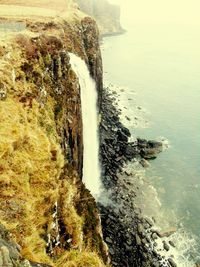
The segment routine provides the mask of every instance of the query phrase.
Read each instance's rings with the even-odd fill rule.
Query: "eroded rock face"
[[[120,18],[120,7],[116,5],[111,4],[106,0],[76,0],[81,10],[93,17],[95,18],[98,24],[100,31],[101,35],[106,35],[119,34],[124,32],[123,28],[121,27]]]
[[[99,43],[99,31],[96,24],[93,19],[89,18],[91,17],[86,17],[81,21],[83,36],[84,45],[87,57],[87,61],[90,72],[91,75],[96,82],[96,85],[98,92],[99,106],[100,104],[102,99],[103,81],[102,61],[100,48]]]

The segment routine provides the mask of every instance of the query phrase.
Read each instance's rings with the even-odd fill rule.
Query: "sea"
[[[183,262],[177,266],[193,267],[195,263],[200,262],[200,144],[200,27],[194,24],[154,23],[137,22],[129,27],[125,34],[104,38],[102,46],[102,52],[104,72],[104,84],[119,95],[117,101],[122,112],[124,123],[130,130],[134,138],[138,137],[152,140],[162,140],[165,144],[165,150],[154,160],[150,161],[150,167],[145,170],[145,177],[155,190],[158,199],[162,208],[163,220],[169,221],[171,225],[177,228],[180,251],[178,253]],[[151,194],[148,201],[151,202]]]

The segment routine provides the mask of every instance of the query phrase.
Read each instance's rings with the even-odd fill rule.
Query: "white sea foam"
[[[171,146],[170,141],[164,137],[160,136],[161,137],[156,138],[156,140],[162,143],[163,147],[163,149],[164,151],[170,148]]]
[[[115,105],[121,113],[120,114],[120,119],[124,126],[130,129],[141,128],[145,128],[149,127],[148,111],[136,103],[135,98],[136,92],[125,86],[119,86],[112,84],[108,82],[105,82],[104,86],[106,87],[108,91],[112,94],[115,99],[114,103]]]
[[[196,253],[197,245],[196,241],[194,236],[193,236],[187,232],[182,228],[180,228],[173,234],[171,236],[162,238],[157,240],[157,246],[155,249],[160,255],[165,257],[166,258],[173,258],[176,263],[179,267],[195,267],[195,263],[189,256],[192,252]],[[163,242],[166,242],[168,245],[170,241],[171,243],[172,241],[175,246],[176,247],[170,246],[170,251],[163,250]]]
[[[176,217],[174,213],[163,208],[162,204],[159,198],[158,193],[155,187],[148,182],[145,169],[141,167],[138,161],[134,161],[124,166],[124,171],[132,175],[127,178],[132,180],[131,184],[137,189],[136,196],[133,201],[136,207],[139,207],[142,213],[143,217],[147,217],[155,222],[153,226],[154,229],[161,233],[170,232],[172,233],[168,236],[157,238],[155,242],[152,238],[152,242],[150,250],[155,251],[161,256],[163,257],[162,266],[165,267],[169,267],[168,260],[170,258],[172,258],[178,267],[195,267],[195,261],[191,259],[191,255],[194,255],[195,260],[197,260],[197,243],[194,236],[186,231],[183,227],[177,227],[178,222]],[[169,251],[166,251],[163,246],[163,242],[165,242],[169,245],[170,249]],[[152,231],[147,231],[146,234],[151,240]],[[174,247],[168,243],[170,242],[176,246]]]

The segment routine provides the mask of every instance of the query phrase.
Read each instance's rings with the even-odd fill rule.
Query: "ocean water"
[[[151,161],[151,166],[146,172],[146,176],[149,181],[156,189],[163,211],[166,216],[166,220],[170,219],[179,227],[186,230],[188,234],[194,236],[199,246],[199,252],[189,255],[197,260],[200,253],[200,27],[194,25],[168,24],[141,24],[137,23],[123,35],[105,38],[102,47],[102,53],[104,65],[104,79],[112,88],[113,84],[119,85],[115,89],[121,96],[121,105],[126,114],[129,127],[134,135],[148,139],[166,138],[171,146],[156,158],[158,159]]]

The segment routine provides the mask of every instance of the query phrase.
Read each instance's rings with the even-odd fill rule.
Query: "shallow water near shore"
[[[151,166],[146,172],[146,176],[155,188],[162,205],[162,210],[167,217],[174,220],[178,226],[185,230],[196,238],[200,248],[200,228],[199,224],[200,218],[200,161],[199,157],[200,149],[200,107],[199,103],[200,97],[200,77],[199,73],[200,67],[200,39],[199,28],[192,25],[188,26],[176,25],[136,25],[124,35],[106,38],[102,47],[105,81],[124,86],[119,86],[114,89],[121,96],[122,111],[126,113],[124,119],[134,135],[150,139],[156,139],[160,137],[164,137],[170,141],[170,148],[165,151],[155,160],[151,162]],[[198,261],[199,252],[192,252],[190,256],[196,261]],[[187,242],[185,237],[182,243]]]

